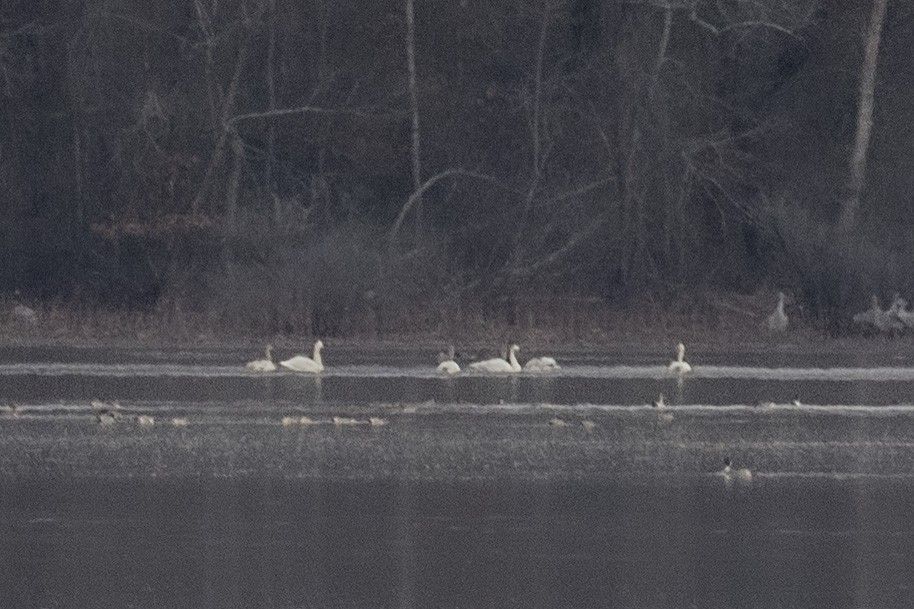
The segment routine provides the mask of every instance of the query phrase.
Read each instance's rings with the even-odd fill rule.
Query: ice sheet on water
[[[452,377],[442,377],[434,367],[404,367],[373,365],[350,365],[334,366],[329,363],[321,376],[375,378],[429,378],[440,377],[444,380],[464,378],[509,378],[532,379],[567,378],[654,379],[677,378],[664,366],[581,366],[567,365],[559,370],[542,373],[521,372],[515,375],[495,375],[466,371]],[[143,363],[127,364],[48,362],[44,363],[16,363],[0,364],[0,376],[31,375],[53,376],[68,375],[121,377],[130,376],[144,377],[163,376],[226,377],[270,376],[296,373],[281,370],[266,374],[249,371],[242,365],[222,365]],[[692,372],[682,377],[685,382],[692,378],[719,379],[746,379],[779,381],[800,380],[845,381],[914,381],[914,367],[773,368],[740,366],[707,366],[695,365]]]

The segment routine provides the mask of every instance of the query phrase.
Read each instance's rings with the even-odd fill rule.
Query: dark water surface
[[[909,516],[914,505],[911,485],[892,482],[787,481],[760,485],[749,493],[729,491],[709,480],[670,485],[599,482],[435,482],[250,479],[137,480],[92,478],[78,481],[34,480],[4,484],[0,524],[3,569],[0,602],[5,607],[499,607],[908,607],[913,600],[914,532]]]
[[[559,374],[548,376],[438,378],[417,352],[343,354],[321,379],[289,374],[253,375],[233,363],[251,358],[240,352],[0,350],[0,406],[19,406],[0,414],[0,608],[5,607],[283,607],[914,607],[914,367],[899,357],[763,355],[706,357],[682,383],[666,373],[662,355],[574,354]],[[99,426],[90,399],[117,400],[123,417],[113,425]],[[729,482],[719,471],[725,455],[753,472],[752,484]],[[661,412],[647,405],[662,390],[671,406]],[[309,424],[283,425],[282,417],[308,417]],[[139,425],[139,415],[154,417],[152,426]],[[352,418],[354,424],[333,424],[333,417]]]

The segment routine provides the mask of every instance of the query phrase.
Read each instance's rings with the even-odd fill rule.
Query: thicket
[[[912,143],[914,10],[903,3],[889,3],[879,55],[870,161],[854,230],[835,229],[846,190],[870,8],[867,3],[812,0],[617,2],[594,0],[425,1],[419,0],[215,0],[173,1],[86,0],[82,2],[4,2],[0,7],[0,230],[0,290],[109,308],[201,311],[217,321],[276,331],[338,333],[460,317],[468,307],[503,309],[510,318],[515,299],[550,295],[620,301],[650,293],[656,298],[710,289],[745,291],[764,285],[792,290],[825,319],[839,319],[848,307],[865,306],[869,292],[911,291],[914,224],[910,210]]]

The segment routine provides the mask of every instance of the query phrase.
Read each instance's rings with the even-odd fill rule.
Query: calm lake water
[[[914,601],[914,363],[899,355],[868,356],[756,353],[735,358],[712,353],[693,355],[694,373],[679,381],[666,373],[663,354],[568,353],[560,373],[544,376],[439,378],[417,350],[335,352],[327,348],[328,371],[320,378],[286,374],[254,375],[237,365],[253,355],[236,351],[0,350],[0,404],[19,408],[0,417],[0,607],[282,607],[911,607]],[[98,425],[90,400],[118,401],[122,419],[111,425]],[[754,472],[751,485],[730,481],[720,473],[725,455]],[[647,405],[662,391],[669,406],[662,412]],[[283,417],[304,417],[311,423],[283,425]],[[153,426],[138,425],[139,415],[155,417]]]

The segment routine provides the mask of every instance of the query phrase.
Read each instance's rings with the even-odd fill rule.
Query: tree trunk
[[[412,145],[411,150],[414,191],[418,191],[422,183],[418,100],[417,95],[415,51],[415,33],[414,0],[406,0],[406,22],[407,28],[406,37],[409,87],[412,121]],[[423,217],[422,202],[421,198],[416,201],[415,210],[415,238],[418,245],[423,231]]]
[[[276,97],[274,72],[276,37],[276,9],[275,0],[270,0],[268,9],[269,13],[268,20],[269,35],[267,52],[266,79],[268,98],[268,110],[272,112],[276,109]],[[274,195],[275,133],[275,121],[269,120],[267,128],[267,155],[264,178],[264,186],[268,195]],[[273,217],[274,224],[279,224],[281,220],[281,209],[277,203],[279,199],[275,197],[271,197],[274,202]]]
[[[850,175],[842,205],[839,226],[841,231],[847,233],[855,227],[862,192],[864,188],[868,147],[872,129],[872,117],[874,106],[874,93],[876,81],[876,68],[881,36],[888,0],[874,0],[872,12],[866,37],[866,47],[859,88],[859,103],[857,117],[857,127],[852,157],[850,164]]]

